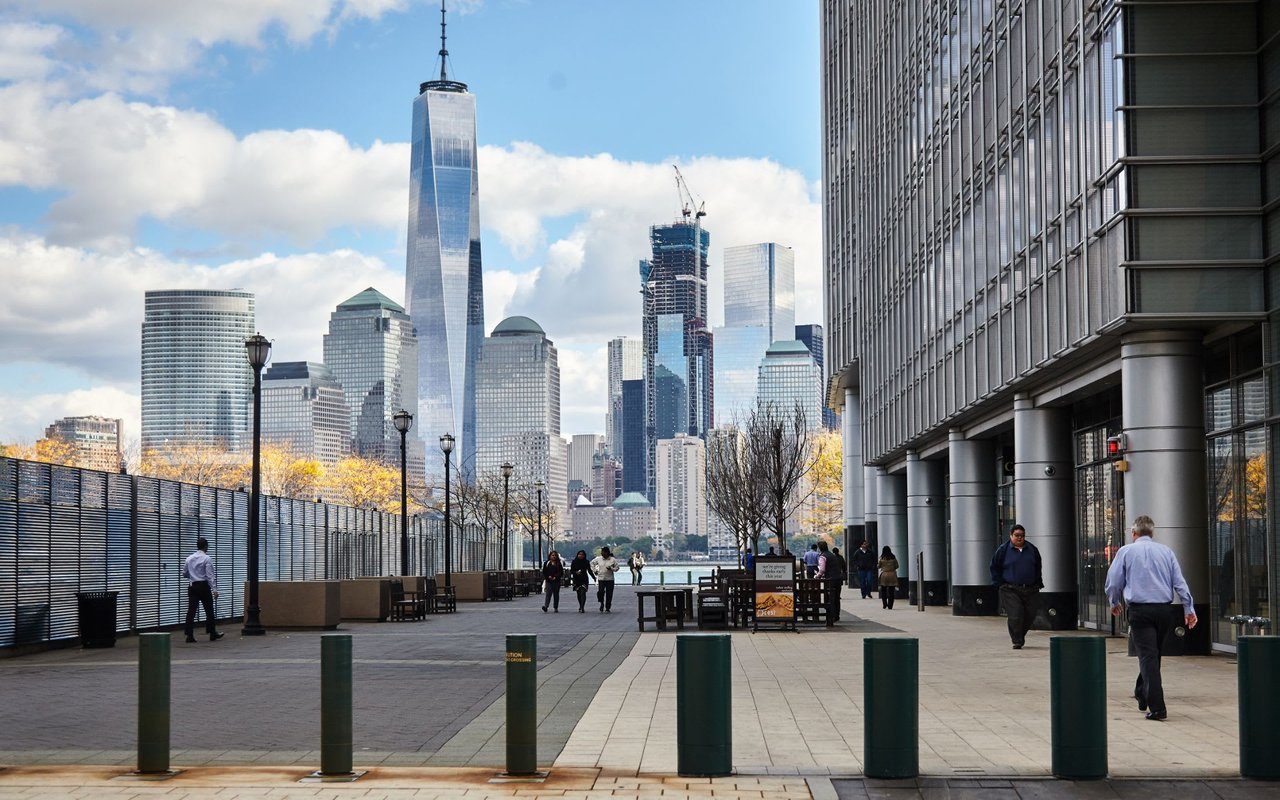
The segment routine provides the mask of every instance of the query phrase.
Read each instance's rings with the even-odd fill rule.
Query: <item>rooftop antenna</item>
[[[440,82],[447,82],[446,65],[448,54],[446,44],[446,22],[445,18],[446,10],[446,0],[441,0],[441,48],[439,52],[441,63]]]

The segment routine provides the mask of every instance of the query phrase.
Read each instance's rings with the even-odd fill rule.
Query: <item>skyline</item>
[[[137,433],[142,296],[145,289],[244,288],[257,296],[258,328],[276,343],[271,357],[284,361],[319,360],[323,328],[336,304],[369,286],[403,301],[411,101],[420,82],[438,74],[438,4],[330,1],[320,17],[294,2],[232,15],[217,2],[155,15],[116,9],[116,16],[66,0],[52,4],[16,3],[0,14],[0,99],[16,112],[0,122],[0,274],[13,289],[0,307],[0,441],[33,441],[53,419],[73,413],[120,417]],[[578,3],[451,3],[449,74],[467,82],[477,99],[486,332],[507,316],[524,314],[543,324],[561,352],[566,388],[564,434],[604,431],[608,339],[640,334],[641,311],[634,264],[647,255],[649,227],[678,219],[679,205],[670,164],[677,163],[710,213],[710,323],[722,320],[722,248],[772,239],[797,249],[797,322],[821,322],[817,9],[723,2],[679,12],[704,37],[693,43],[662,31],[667,14],[649,4],[614,4],[590,16],[573,13]],[[547,46],[567,37],[576,47]]]

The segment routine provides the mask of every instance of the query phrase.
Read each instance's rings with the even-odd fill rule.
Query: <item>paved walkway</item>
[[[1224,656],[1167,659],[1164,671],[1171,718],[1162,724],[1146,721],[1129,698],[1136,666],[1120,638],[1107,639],[1107,692],[1111,781],[1080,784],[1049,780],[1048,632],[1032,632],[1025,650],[1011,651],[1002,618],[953,618],[946,608],[883,610],[878,601],[846,596],[844,621],[834,629],[732,635],[734,777],[707,782],[676,778],[674,634],[636,631],[631,587],[619,585],[614,614],[576,613],[570,595],[560,614],[542,613],[536,598],[461,607],[459,613],[416,623],[343,625],[355,636],[355,762],[370,774],[351,784],[299,785],[297,781],[318,766],[319,647],[316,633],[272,633],[264,639],[240,639],[233,628],[221,643],[173,644],[173,763],[185,771],[162,784],[123,779],[135,756],[136,639],[126,638],[111,650],[63,650],[0,660],[0,766],[0,798],[81,796],[258,797],[656,796],[849,797],[1155,797],[1280,797],[1277,785],[1232,780],[1238,771],[1235,663]],[[912,635],[920,640],[920,781],[862,781],[862,641],[869,636]],[[553,766],[548,783],[490,784],[503,759],[503,638],[504,633],[539,634],[539,762]]]

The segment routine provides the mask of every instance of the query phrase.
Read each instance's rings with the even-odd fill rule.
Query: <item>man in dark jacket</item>
[[[876,588],[876,576],[877,559],[876,554],[871,549],[868,541],[863,540],[852,555],[852,566],[857,573],[862,598],[866,599],[871,597]]]
[[[1026,540],[1025,528],[1017,523],[1010,531],[1010,539],[996,549],[990,564],[992,584],[998,588],[1001,605],[1008,616],[1008,627],[1013,649],[1023,649],[1027,632],[1031,629],[1038,607],[1038,592],[1043,586],[1041,557],[1037,548]]]

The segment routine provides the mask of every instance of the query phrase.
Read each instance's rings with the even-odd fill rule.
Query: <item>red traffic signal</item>
[[[1127,448],[1127,439],[1126,435],[1122,433],[1106,438],[1106,449],[1108,458],[1121,458]]]

